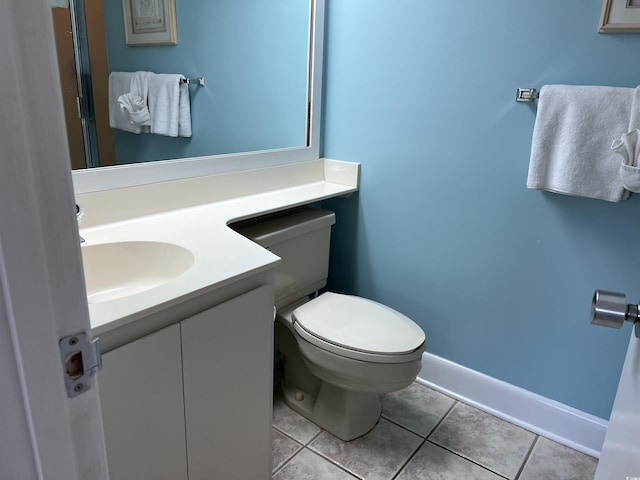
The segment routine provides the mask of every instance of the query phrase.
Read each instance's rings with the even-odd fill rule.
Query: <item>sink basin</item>
[[[88,303],[99,303],[124,297],[152,289],[178,277],[187,271],[194,264],[194,255],[185,248],[169,243],[146,241],[128,241],[81,246]]]

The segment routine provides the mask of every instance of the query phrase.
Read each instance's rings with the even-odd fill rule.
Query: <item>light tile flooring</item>
[[[273,434],[273,480],[458,480],[462,479],[485,480],[592,480],[595,472],[597,460],[556,443],[441,394],[415,382],[406,389],[383,396],[383,415],[375,428],[364,436],[350,442],[343,442],[310,422],[285,405],[278,393],[274,397]]]

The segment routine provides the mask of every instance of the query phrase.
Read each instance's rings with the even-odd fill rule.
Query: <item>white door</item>
[[[66,394],[64,374],[58,340],[66,335],[90,331],[74,211],[74,201],[50,9],[47,0],[3,0],[0,4],[0,189],[0,366],[0,478],[10,480],[25,479],[104,480],[108,478],[97,385],[72,399]]]
[[[640,340],[632,333],[607,432],[596,474],[595,480],[632,480],[640,479]]]

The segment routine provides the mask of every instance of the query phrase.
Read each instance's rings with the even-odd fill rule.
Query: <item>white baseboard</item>
[[[599,458],[608,424],[607,421],[550,399],[462,366],[429,353],[424,353],[422,361],[422,368],[417,381],[456,399],[542,436],[591,456]]]

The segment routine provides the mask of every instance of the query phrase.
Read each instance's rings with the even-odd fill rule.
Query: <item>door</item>
[[[639,437],[640,427],[640,340],[632,333],[630,341],[604,443],[595,478],[597,480],[626,480],[640,478],[640,441]]]
[[[97,385],[72,399],[67,395],[64,382],[64,373],[58,341],[66,335],[90,331],[90,327],[74,211],[74,201],[59,79],[56,62],[51,13],[47,0],[0,2],[0,113],[0,282],[0,443],[0,478],[85,480],[108,480]]]
[[[78,99],[79,95],[76,71],[76,63],[74,51],[74,40],[73,36],[70,9],[53,8],[52,15],[62,90],[62,94],[72,169],[87,168],[83,135],[83,127],[80,116]]]
[[[52,14],[68,139],[73,169],[115,165],[115,148],[113,132],[109,125],[108,102],[108,66],[102,1],[71,0],[69,8],[53,8]],[[80,101],[81,96],[87,97]],[[82,88],[79,92],[79,83]]]

